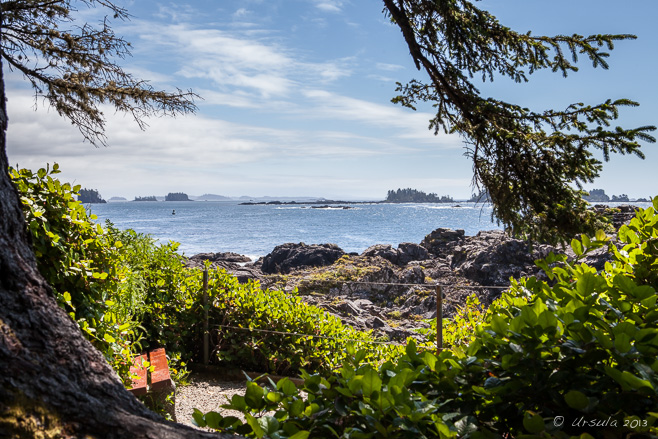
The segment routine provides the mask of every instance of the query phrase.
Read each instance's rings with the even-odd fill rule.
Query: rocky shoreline
[[[245,256],[232,253],[203,253],[190,257],[187,263],[191,266],[203,266],[204,261],[209,260],[212,267],[222,268],[235,275],[241,281],[258,280],[263,288],[278,289],[291,292],[295,290],[309,303],[318,306],[339,317],[347,324],[362,330],[371,329],[376,333],[391,340],[400,340],[416,335],[415,329],[429,326],[424,320],[437,317],[435,285],[442,285],[444,297],[444,315],[449,318],[470,294],[475,294],[486,307],[509,285],[509,279],[543,274],[533,261],[545,257],[551,252],[574,256],[571,249],[527,242],[510,237],[501,230],[483,231],[474,236],[465,236],[464,231],[439,228],[427,235],[421,243],[400,243],[396,249],[390,245],[373,245],[360,254],[345,252],[335,244],[320,244],[288,243],[275,247],[272,252],[255,262]],[[619,206],[611,219],[616,229],[634,217],[635,206]],[[608,258],[607,251],[598,251],[588,257],[587,263],[601,269]]]

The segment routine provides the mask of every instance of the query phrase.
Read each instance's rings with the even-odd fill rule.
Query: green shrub
[[[368,361],[381,361],[399,351],[398,347],[373,343],[375,339],[370,332],[360,332],[344,324],[337,318],[316,307],[307,304],[297,296],[278,291],[262,290],[255,281],[240,285],[236,278],[221,270],[211,273],[209,289],[213,306],[211,310],[212,324],[245,329],[219,328],[217,335],[219,361],[251,370],[264,371],[285,375],[296,375],[303,369],[311,371],[328,371],[338,366],[342,360],[341,355],[348,343],[368,348]],[[292,334],[308,334],[314,337]]]
[[[85,335],[105,356],[125,382],[129,382],[128,370],[135,354],[146,348],[165,346],[171,359],[181,366],[194,355],[187,346],[194,346],[186,332],[199,318],[178,321],[177,315],[192,307],[191,289],[198,295],[200,272],[184,269],[181,256],[176,253],[177,243],[159,245],[150,237],[130,230],[120,231],[108,222],[104,228],[94,222],[97,217],[88,214],[84,207],[75,197],[80,187],[61,182],[51,176],[60,172],[57,163],[52,168],[41,169],[36,173],[26,169],[10,169],[10,175],[21,196],[24,214],[40,272],[52,287],[58,302],[78,324]],[[185,367],[177,367],[178,375],[185,376]],[[176,328],[185,328],[182,334]]]
[[[104,228],[94,223],[94,219],[75,198],[79,189],[51,177],[60,170],[56,164],[51,169],[41,169],[36,173],[23,169],[9,171],[21,195],[25,217],[31,234],[40,272],[53,288],[59,304],[65,308],[96,347],[100,349],[127,383],[130,360],[138,351],[160,347],[166,348],[178,376],[185,377],[185,363],[201,359],[203,334],[202,270],[184,267],[183,257],[177,253],[178,243],[156,244],[153,238],[130,230],[120,231],[108,222]],[[222,324],[244,328],[318,335],[325,338],[317,338],[267,333],[254,333],[231,329],[216,332],[217,358],[224,364],[255,370],[295,375],[302,369],[327,371],[337,366],[341,359],[334,354],[342,351],[348,341],[370,348],[369,360],[378,361],[396,351],[395,347],[372,345],[373,337],[344,325],[336,318],[317,308],[306,305],[300,298],[277,291],[261,290],[256,282],[240,285],[236,278],[221,270],[211,271],[209,290],[211,324]]]
[[[52,169],[41,169],[36,173],[26,169],[10,169],[10,175],[20,194],[27,226],[31,236],[39,270],[52,287],[59,304],[67,310],[93,344],[101,351],[125,380],[133,351],[139,346],[140,334],[137,321],[132,318],[141,301],[140,290],[124,286],[130,271],[122,257],[122,243],[115,235],[107,233],[101,226],[94,223],[82,204],[74,198],[81,187],[59,182],[51,176],[60,172],[56,163]]]
[[[578,260],[569,263],[564,256],[552,256],[537,263],[548,273],[549,283],[533,278],[516,281],[489,309],[484,318],[474,329],[475,337],[470,343],[445,350],[437,356],[430,352],[418,353],[414,344],[408,344],[405,355],[378,367],[364,362],[367,353],[348,350],[349,358],[337,372],[323,376],[304,374],[304,398],[290,381],[284,380],[266,389],[249,382],[245,397],[237,396],[226,406],[246,413],[246,423],[212,413],[194,413],[197,424],[248,436],[290,438],[322,437],[389,438],[424,437],[594,437],[655,436],[658,432],[658,318],[656,284],[658,222],[656,197],[653,208],[639,211],[629,226],[621,229],[618,235],[625,246],[620,250],[613,246],[602,231],[594,240],[587,237],[571,242],[576,255],[583,255],[592,249],[608,245],[614,259],[600,272]]]
[[[461,346],[468,345],[475,337],[475,329],[485,320],[486,310],[479,300],[477,295],[473,294],[467,297],[466,302],[463,306],[457,308],[452,318],[447,318],[443,320],[443,348],[449,349]],[[422,328],[415,330],[425,337],[425,341],[418,346],[421,347],[431,349],[436,347],[437,323],[436,319],[430,319],[424,321],[430,324],[430,328]]]

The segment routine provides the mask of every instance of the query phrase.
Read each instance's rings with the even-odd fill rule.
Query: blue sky
[[[9,116],[8,153],[10,163],[35,169],[57,161],[62,169],[61,179],[99,190],[103,197],[158,195],[182,191],[194,196],[209,193],[231,196],[311,196],[345,199],[383,199],[390,188],[407,187],[465,198],[471,195],[472,170],[458,136],[435,135],[427,129],[432,107],[427,106],[415,112],[390,103],[395,94],[395,82],[425,77],[415,70],[399,30],[385,18],[381,0],[234,0],[160,1],[116,1],[134,16],[129,22],[114,22],[115,31],[133,43],[133,56],[123,62],[125,68],[162,89],[191,89],[202,96],[196,116],[148,119],[149,128],[143,133],[130,118],[108,111],[108,148],[96,148],[82,141],[76,129],[36,100],[19,75],[6,72]],[[505,79],[480,86],[484,93],[537,109],[561,108],[575,102],[593,103],[624,97],[641,102],[641,107],[623,109],[618,123],[628,126],[658,125],[658,87],[656,83],[658,30],[653,22],[658,15],[658,3],[654,0],[613,1],[609,0],[485,0],[478,4],[496,14],[503,23],[518,30],[542,34],[635,33],[639,40],[618,43],[609,60],[610,70],[594,69],[584,61],[579,72],[566,78],[548,73],[533,74],[530,83],[519,85]],[[607,193],[643,197],[658,195],[658,155],[655,145],[644,145],[646,159],[614,156],[592,187],[605,189]],[[98,11],[81,11],[81,15],[94,23],[98,18]]]

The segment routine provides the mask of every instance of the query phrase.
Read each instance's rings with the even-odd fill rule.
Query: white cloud
[[[315,6],[322,11],[325,12],[337,13],[342,11],[343,2],[338,0],[314,0]]]
[[[399,130],[396,135],[400,138],[412,139],[426,143],[436,144],[444,148],[459,148],[463,146],[458,136],[441,134],[434,136],[430,131],[426,129],[433,115],[429,113],[416,112],[390,104],[384,105],[331,93],[323,90],[307,90],[303,92],[307,98],[316,103],[316,107],[312,112],[308,112],[307,117],[324,118],[330,118],[348,121],[356,121],[383,128],[395,128]]]
[[[403,66],[395,64],[383,63],[376,63],[376,68],[380,70],[389,71],[395,71],[404,70],[407,69]]]
[[[167,26],[150,23],[140,23],[136,25],[141,39],[140,53],[159,53],[170,58],[174,66],[180,66],[177,73],[190,80],[203,79],[211,81],[214,87],[224,93],[246,92],[265,99],[285,97],[298,88],[300,83],[329,83],[351,75],[353,59],[347,58],[317,62],[306,61],[263,31],[252,30],[245,32],[227,32],[218,29],[196,28],[183,24]],[[169,35],[166,40],[162,39],[163,34]]]
[[[234,18],[242,18],[251,14],[251,12],[245,8],[240,8],[234,12],[233,15]]]

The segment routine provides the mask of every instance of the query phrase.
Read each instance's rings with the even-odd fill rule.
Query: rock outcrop
[[[550,252],[564,253],[571,258],[575,256],[570,248],[561,248],[540,244],[532,244],[510,237],[503,231],[483,231],[474,236],[465,236],[464,231],[439,228],[427,235],[420,244],[402,243],[396,248],[384,244],[373,245],[360,254],[347,254],[335,244],[310,245],[289,243],[278,246],[269,254],[255,263],[247,262],[249,258],[231,253],[203,254],[197,255],[188,260],[190,265],[200,265],[206,260],[236,275],[242,283],[250,279],[259,280],[263,287],[288,291],[297,290],[308,303],[316,305],[339,317],[346,323],[363,330],[370,329],[391,339],[401,340],[410,336],[419,337],[415,329],[428,326],[423,320],[437,317],[436,285],[442,285],[444,316],[449,317],[474,293],[486,307],[509,285],[509,279],[527,276],[545,276],[533,261],[547,256]],[[584,261],[600,270],[610,255],[602,249],[587,255]],[[633,206],[620,206],[612,219],[620,225],[634,214]]]
[[[302,268],[328,266],[332,264],[341,257],[346,254],[341,248],[334,244],[309,245],[302,243],[297,244],[288,243],[275,247],[272,252],[263,258],[261,267],[262,273],[273,274],[285,274],[289,273],[293,270]]]
[[[233,252],[220,252],[218,253],[202,253],[192,256],[189,260],[197,260],[201,261],[208,260],[212,262],[218,262],[241,263],[248,263],[253,261],[247,256],[238,254]]]
[[[447,255],[452,270],[470,280],[481,285],[502,286],[509,285],[510,277],[518,278],[525,276],[538,274],[539,268],[534,264],[535,260],[546,257],[551,251],[557,251],[553,246],[535,244],[532,248],[527,242],[509,237],[501,230],[479,232],[476,236],[465,238],[452,248],[450,254]]]
[[[403,266],[413,261],[422,261],[428,259],[430,255],[426,249],[420,245],[412,243],[401,243],[396,250],[390,245],[386,245],[380,244],[374,245],[365,250],[361,255],[365,257],[373,257],[378,256],[387,260],[396,265]]]

